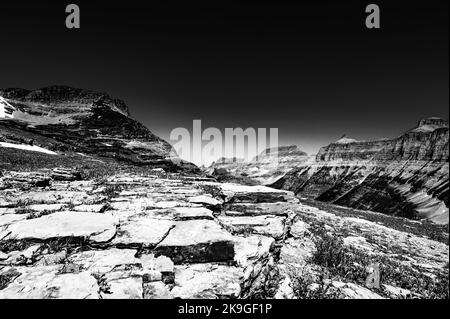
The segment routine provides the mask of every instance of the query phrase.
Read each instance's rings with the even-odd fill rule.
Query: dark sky
[[[0,7],[0,87],[22,87],[30,89],[59,84],[104,91],[127,102],[134,118],[144,123],[155,133],[167,139],[172,129],[179,126],[191,128],[193,119],[201,119],[204,127],[279,127],[280,144],[296,144],[310,153],[346,134],[357,139],[367,139],[396,136],[414,125],[420,118],[432,116],[448,117],[449,92],[449,66],[448,1],[309,1],[295,1],[285,4],[278,2],[241,5],[226,1],[210,1],[214,6],[186,0],[183,5],[169,1],[71,1],[41,1],[18,3],[2,1]],[[81,30],[65,29],[65,6],[70,2],[79,4],[81,9]],[[381,11],[381,30],[365,29],[365,6],[371,2],[379,4]]]

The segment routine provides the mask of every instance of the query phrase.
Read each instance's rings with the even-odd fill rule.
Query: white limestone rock
[[[0,215],[0,227],[15,223],[15,222],[26,219],[27,218],[27,214],[7,214],[3,215]]]
[[[123,249],[111,248],[106,250],[93,250],[85,251],[78,253],[69,256],[69,262],[77,264],[82,265],[84,269],[88,270],[92,273],[106,273],[111,271],[115,268],[120,266],[128,265],[126,266],[134,265],[141,266],[141,261],[135,257],[137,251],[133,249]]]
[[[191,203],[208,205],[209,206],[219,206],[223,203],[222,202],[210,196],[204,195],[200,195],[196,196],[189,198],[189,202]]]
[[[104,209],[105,205],[101,204],[96,204],[94,205],[79,205],[74,207],[73,210],[79,212],[85,212],[98,213],[100,212]]]
[[[27,239],[33,239],[44,240],[53,238],[68,237],[87,237],[90,241],[97,242],[105,242],[111,239],[116,232],[115,219],[109,214],[101,214],[77,212],[57,212],[52,214],[33,219],[19,221],[9,226],[7,230],[9,234],[7,238],[16,240]]]
[[[120,225],[117,235],[113,240],[113,244],[118,245],[132,246],[136,245],[153,246],[159,243],[166,236],[170,229],[174,226],[174,222],[170,220],[159,219],[143,217],[136,217]]]
[[[204,219],[208,219],[212,220],[214,218],[213,215],[212,211],[206,208],[202,207],[177,207],[173,209],[174,213],[174,217],[178,220],[187,220]]]
[[[236,298],[241,294],[240,283],[243,276],[242,269],[240,268],[206,263],[204,264],[194,264],[190,265],[176,266],[175,271],[175,286],[171,291],[172,296],[176,298],[188,299],[189,298],[197,299],[204,298]]]
[[[91,299],[99,298],[98,292],[99,288],[95,279],[89,272],[81,272],[77,274],[58,274],[59,266],[40,266],[36,267],[17,267],[16,269],[21,275],[18,277],[4,289],[0,291],[0,299]]]
[[[192,220],[177,222],[175,226],[156,248],[157,254],[168,256],[176,263],[187,262],[205,262],[233,260],[234,256],[234,243],[233,236],[222,228],[216,223],[210,220]]]
[[[33,205],[30,205],[25,207],[34,211],[41,212],[47,211],[49,212],[53,212],[61,210],[65,205],[63,204],[37,204]]]

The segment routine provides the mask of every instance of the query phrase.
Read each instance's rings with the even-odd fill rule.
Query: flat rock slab
[[[105,250],[93,250],[85,251],[78,253],[69,256],[69,262],[80,265],[85,269],[90,271],[92,273],[98,273],[98,274],[110,272],[115,268],[119,266],[141,266],[141,261],[135,257],[137,251],[133,249],[122,249],[113,248]]]
[[[247,216],[268,215],[287,216],[291,212],[295,212],[298,210],[298,206],[292,203],[286,202],[277,202],[275,203],[236,203],[232,204],[227,207],[226,215],[240,215]]]
[[[230,191],[234,193],[270,193],[287,194],[291,192],[276,189],[264,186],[252,186],[244,185],[229,183],[220,183],[222,184],[217,184],[215,185],[219,187],[224,191]]]
[[[193,220],[177,222],[174,227],[163,241],[156,247],[156,254],[170,257],[175,263],[188,262],[201,262],[224,261],[233,260],[234,256],[234,240],[232,235],[223,229],[216,222],[209,220]]]
[[[241,293],[240,283],[243,277],[243,273],[241,268],[205,263],[207,264],[197,264],[177,266],[175,270],[175,287],[171,290],[171,294],[174,298],[191,299],[198,299],[237,298]]]
[[[105,205],[101,204],[97,204],[95,205],[80,205],[73,208],[74,211],[83,212],[89,212],[98,213],[102,211],[104,209]]]
[[[28,209],[30,209],[34,211],[41,212],[45,211],[52,212],[61,210],[65,205],[63,204],[34,204],[36,205],[32,205],[25,207]]]
[[[245,234],[257,234],[270,236],[275,238],[279,238],[283,236],[284,232],[284,222],[285,218],[281,217],[271,216],[244,216],[240,217],[220,216],[219,220],[226,228],[233,232]]]
[[[174,217],[178,220],[189,220],[204,219],[208,219],[212,220],[213,219],[213,215],[212,211],[206,208],[202,207],[177,207],[173,209],[174,215]]]
[[[250,186],[235,184],[227,183],[222,184],[217,184],[227,196],[229,202],[246,202],[253,203],[276,202],[286,202],[288,199],[293,198],[293,194],[287,191],[275,189],[263,186]]]
[[[113,244],[133,247],[136,246],[141,246],[152,247],[158,244],[167,234],[172,227],[174,227],[174,221],[163,219],[149,218],[144,216],[133,218],[127,221],[119,227],[117,235],[113,241]]]
[[[0,215],[11,214],[15,214],[16,210],[15,208],[0,208]],[[0,201],[0,206],[1,204],[1,199]]]
[[[207,206],[219,206],[223,203],[222,202],[210,196],[202,195],[198,195],[200,196],[196,196],[189,198],[189,201],[190,203],[203,204]]]
[[[31,239],[44,240],[65,237],[84,237],[93,242],[106,242],[115,236],[116,231],[115,220],[111,214],[102,214],[78,212],[57,212],[52,214],[33,219],[19,221],[9,226],[5,232],[9,234],[6,239],[20,240],[25,239]]]
[[[99,298],[97,280],[91,276],[89,272],[81,272],[76,274],[72,273],[68,274],[57,274],[61,266],[41,266],[39,267],[18,267],[14,269],[21,274],[4,289],[0,291],[0,299],[95,299]]]
[[[4,226],[26,219],[27,215],[25,214],[3,214],[5,215],[0,215],[0,227],[3,226]]]
[[[91,204],[99,199],[95,196],[90,196],[85,192],[71,191],[43,191],[39,192],[32,192],[26,193],[14,199],[18,202],[24,202],[32,204],[34,203],[39,204],[51,204],[55,203],[66,204]]]
[[[152,199],[144,197],[142,198],[131,199],[131,198],[124,197],[122,198],[116,198],[116,201],[111,202],[111,208],[115,210],[127,210],[142,211],[148,208],[148,207],[152,207],[154,206],[154,202]]]

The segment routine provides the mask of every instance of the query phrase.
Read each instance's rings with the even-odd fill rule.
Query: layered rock
[[[237,181],[252,184],[252,182],[260,184],[269,184],[273,182],[295,167],[312,159],[308,154],[300,150],[296,145],[291,146],[282,146],[265,150],[260,154],[248,162],[234,158],[230,159],[222,158],[212,164],[207,170],[208,173],[224,180],[233,180],[230,176],[234,177]]]
[[[315,162],[310,165],[300,165],[275,182],[272,186],[293,191],[297,194],[336,204],[354,208],[370,210],[415,219],[427,218],[438,223],[448,224],[449,168],[449,130],[447,121],[435,118],[421,120],[417,127],[394,139],[370,141],[357,141],[346,138],[322,148],[317,155]]]
[[[61,86],[55,86],[32,91],[21,89],[10,89],[0,90],[0,94],[2,106],[2,117],[0,117],[0,141],[20,145],[33,145],[54,152],[62,156],[68,155],[79,156],[79,154],[99,158],[111,158],[118,161],[135,165],[149,165],[166,168],[170,170],[184,168],[192,170],[196,170],[195,166],[184,162],[179,159],[170,144],[151,133],[145,126],[129,117],[129,109],[123,101],[111,97],[104,93]]]
[[[448,233],[442,232],[439,241],[423,237],[423,225],[411,222],[400,230],[395,218],[387,216],[381,221],[370,221],[373,216],[361,211],[347,212],[335,210],[335,206],[319,208],[303,204],[290,192],[261,186],[248,186],[226,183],[173,173],[161,177],[154,171],[145,176],[131,173],[115,175],[103,180],[53,180],[45,187],[19,183],[0,191],[0,298],[207,298],[444,298],[443,291],[448,290],[448,244]],[[365,267],[377,262],[382,264],[380,289],[366,285]],[[18,172],[8,172],[0,178],[0,183],[14,179]],[[20,172],[21,178],[45,175],[45,172]]]
[[[357,141],[352,139],[344,138],[320,149],[316,158],[318,162],[341,161],[363,161],[367,160],[378,161],[437,161],[444,162],[448,161],[449,155],[449,134],[448,121],[437,118],[429,118],[420,121],[417,127],[408,131],[404,134],[397,138],[371,141]]]

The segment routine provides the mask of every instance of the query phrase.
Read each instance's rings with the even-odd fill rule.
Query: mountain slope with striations
[[[271,185],[276,188],[290,190],[298,195],[352,208],[375,211],[391,215],[417,219],[425,218],[441,224],[449,224],[449,129],[447,121],[439,118],[429,118],[420,121],[418,125],[397,138],[371,141],[361,141],[345,138],[320,149],[313,164],[299,165]]]
[[[170,170],[186,169],[197,171],[195,166],[180,160],[170,144],[150,132],[145,126],[129,117],[130,112],[125,103],[121,100],[113,98],[106,94],[63,86],[53,86],[32,91],[21,89],[6,89],[0,90],[0,111],[0,141],[5,147],[11,144],[26,145],[33,145],[63,155],[75,157],[83,156],[96,159],[103,158],[126,164],[161,167]]]
[[[207,169],[208,173],[218,177],[231,180],[236,179],[241,180],[250,184],[269,184],[274,182],[278,179],[283,176],[293,168],[301,164],[309,162],[314,158],[302,151],[295,145],[290,146],[282,146],[266,149],[254,158],[247,162],[234,158],[229,159],[222,158],[211,164]]]

